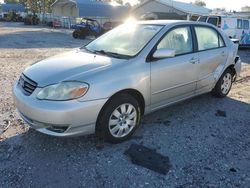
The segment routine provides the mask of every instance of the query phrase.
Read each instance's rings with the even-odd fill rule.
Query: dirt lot
[[[129,187],[242,187],[249,187],[250,183],[250,60],[250,50],[238,51],[244,61],[241,76],[233,86],[232,90],[227,98],[221,99],[215,98],[209,94],[203,95],[168,108],[156,112],[144,117],[140,128],[132,139],[124,143],[116,145],[105,143],[92,136],[86,136],[66,139],[50,137],[28,129],[16,112],[11,95],[11,90],[14,83],[25,68],[35,61],[81,46],[88,41],[73,39],[70,35],[60,31],[37,27],[29,27],[14,23],[10,24],[0,23],[0,141],[0,187]],[[167,175],[162,175],[143,167],[132,164],[129,158],[124,153],[133,142],[153,149],[165,156],[169,157],[171,167]]]

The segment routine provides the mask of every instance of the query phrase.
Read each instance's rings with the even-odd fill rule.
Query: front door
[[[168,58],[155,60],[151,62],[151,109],[155,110],[164,106],[168,104],[194,95],[196,86],[197,76],[197,67],[199,60],[197,56],[193,52],[193,48],[192,35],[191,30],[189,26],[184,26],[176,28],[169,31],[157,45],[157,49],[166,48],[175,50],[175,57]]]

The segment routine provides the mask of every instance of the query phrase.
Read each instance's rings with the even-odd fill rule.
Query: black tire
[[[100,37],[99,36],[99,34],[97,32],[93,31],[91,35],[92,35],[96,38]]]
[[[94,37],[97,38],[100,36],[96,33],[94,33]]]
[[[118,94],[110,99],[104,107],[99,115],[96,125],[96,133],[98,137],[112,143],[119,143],[124,141],[128,139],[135,131],[138,127],[140,123],[141,115],[141,110],[138,102],[135,98],[128,94]],[[111,132],[109,123],[112,118],[116,118],[113,114],[116,110],[122,106],[122,105],[131,105],[134,107],[132,111],[131,112],[135,111],[136,115],[136,116],[133,120],[135,123],[135,125],[131,126],[131,130],[126,135],[119,137],[115,137]],[[116,124],[112,129],[113,129],[118,126],[120,128],[116,131],[120,132],[119,131],[123,125],[120,125]],[[126,131],[125,128],[122,128],[122,131],[125,135]],[[126,108],[126,113],[128,110],[128,106]],[[117,118],[117,121],[120,121],[120,118]],[[126,116],[129,117],[129,115]],[[120,124],[122,124],[121,121]]]
[[[215,86],[212,92],[216,97],[222,98],[227,96],[231,89],[233,81],[233,74],[231,70],[230,69],[226,69],[224,73],[223,73],[218,81]],[[222,86],[224,83],[224,76],[225,78],[230,75],[231,79],[229,80],[231,80],[226,90],[225,89],[224,90]]]
[[[86,38],[85,34],[81,34],[83,33],[79,34],[79,38],[81,39],[85,39]]]
[[[77,39],[79,36],[78,32],[76,31],[75,30],[72,34],[73,38]]]

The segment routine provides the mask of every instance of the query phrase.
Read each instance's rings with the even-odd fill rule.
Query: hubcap
[[[126,136],[132,131],[136,124],[137,118],[137,112],[134,106],[130,104],[126,103],[127,104],[123,104],[116,108],[111,115],[109,121],[109,130],[112,136],[119,138]]]
[[[229,91],[231,87],[232,81],[232,77],[230,73],[228,73],[224,75],[221,87],[221,90],[223,94],[227,94]]]

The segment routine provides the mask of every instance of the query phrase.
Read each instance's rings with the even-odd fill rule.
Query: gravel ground
[[[250,50],[238,51],[243,61],[242,73],[233,87],[228,97],[222,99],[214,98],[209,93],[161,110],[144,117],[141,126],[131,140],[117,145],[102,142],[92,135],[75,138],[57,138],[44,135],[28,129],[15,110],[11,94],[11,90],[14,83],[25,68],[35,61],[63,52],[82,45],[88,41],[76,40],[62,30],[54,30],[38,27],[30,27],[15,23],[0,23],[0,141],[0,187],[139,187],[228,187],[249,187],[250,183],[250,64]],[[146,146],[169,158],[171,168],[166,176],[140,166],[134,165],[124,153],[132,143]]]

